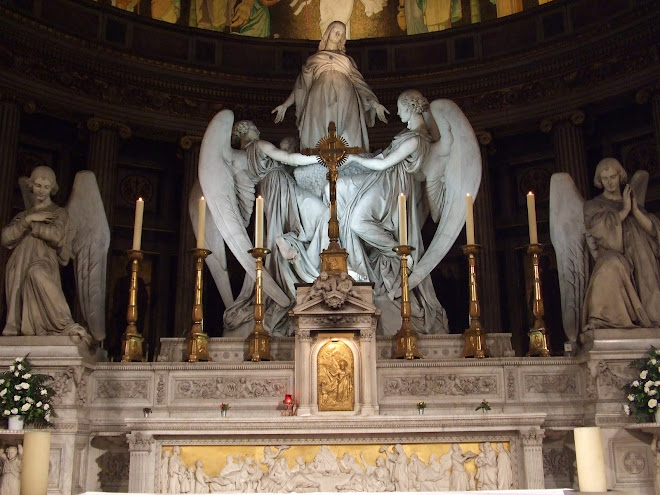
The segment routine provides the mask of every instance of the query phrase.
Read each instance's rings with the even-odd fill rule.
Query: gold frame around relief
[[[332,339],[321,346],[317,355],[317,402],[319,411],[353,411],[355,406],[355,360],[352,350],[346,343],[336,339]]]

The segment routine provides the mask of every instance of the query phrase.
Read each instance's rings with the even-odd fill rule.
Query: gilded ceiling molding
[[[542,120],[539,127],[541,131],[545,133],[549,133],[557,122],[565,121],[569,121],[578,126],[583,124],[586,116],[583,110],[573,110],[571,111],[565,112]]]
[[[187,135],[180,138],[179,143],[180,147],[184,150],[189,150],[193,148],[193,146],[201,144],[202,138],[201,136]]]
[[[132,133],[130,127],[126,124],[107,119],[96,117],[92,117],[87,120],[87,129],[92,132],[96,132],[102,129],[107,129],[116,130],[121,138],[126,139],[130,138]]]

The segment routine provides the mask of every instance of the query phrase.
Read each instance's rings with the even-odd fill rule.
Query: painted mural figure
[[[337,21],[331,23],[325,31],[316,53],[307,59],[289,97],[280,105],[274,109],[276,123],[282,121],[288,108],[295,103],[296,121],[299,132],[301,149],[314,148],[322,137],[327,135],[329,122],[335,122],[338,136],[342,137],[351,146],[360,146],[368,151],[370,145],[366,127],[372,127],[377,116],[382,122],[387,122],[385,115],[388,111],[380,102],[364,80],[353,59],[345,54],[346,28],[344,23]]]
[[[235,5],[230,27],[233,29],[238,29],[237,34],[255,37],[266,38],[271,37],[271,27],[269,7],[276,4],[281,0],[243,0]]]

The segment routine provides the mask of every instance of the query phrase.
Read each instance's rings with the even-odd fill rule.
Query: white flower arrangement
[[[639,359],[631,364],[638,370],[637,378],[629,384],[624,386],[624,389],[627,394],[628,403],[623,406],[624,412],[628,415],[633,415],[638,422],[653,422],[655,414],[658,409],[658,404],[660,384],[660,354],[655,347],[651,347],[648,357]]]
[[[52,379],[49,375],[31,373],[32,367],[26,356],[25,358],[16,358],[14,363],[9,366],[8,370],[0,375],[0,409],[3,417],[18,415],[24,416],[25,424],[47,425],[54,414],[52,404],[53,390],[45,384]]]

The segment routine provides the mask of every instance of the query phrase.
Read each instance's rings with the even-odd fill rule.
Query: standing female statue
[[[338,136],[342,137],[351,146],[360,146],[367,150],[370,146],[366,127],[373,127],[376,115],[383,122],[388,122],[384,113],[389,113],[380,102],[364,80],[353,59],[345,54],[346,28],[344,22],[334,21],[328,26],[319,44],[318,51],[307,59],[289,97],[271,113],[276,113],[275,123],[282,121],[288,108],[295,102],[297,126],[299,130],[300,144],[301,149],[316,147],[319,140],[328,134],[328,125],[331,121],[335,122]]]
[[[70,335],[88,339],[87,330],[74,321],[61,287],[59,264],[66,265],[70,258],[74,259],[79,297],[87,324],[93,336],[99,341],[105,337],[105,279],[106,255],[109,243],[109,230],[93,173],[86,171],[77,174],[70,200],[65,209],[52,202],[51,197],[59,190],[54,171],[46,166],[37,166],[28,179],[21,180],[21,186],[25,185],[26,210],[20,213],[1,231],[2,246],[13,250],[6,270],[7,319],[2,335]]]

